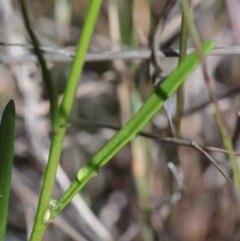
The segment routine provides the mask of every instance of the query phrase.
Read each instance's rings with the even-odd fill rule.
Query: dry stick
[[[151,59],[151,49],[145,49],[143,50],[133,50],[111,51],[112,50],[106,51],[92,52],[88,52],[85,59],[86,62],[98,62],[105,61],[122,60],[145,59]],[[72,62],[72,58],[76,55],[74,51],[69,51],[62,49],[47,47],[41,46],[43,47],[39,47],[41,51],[45,52],[45,59],[51,62]],[[34,54],[29,54],[20,58],[10,57],[6,55],[0,54],[0,63],[7,64],[14,63],[35,62],[38,60]],[[238,55],[240,55],[240,46],[229,46],[225,47],[217,47],[213,49],[209,55],[210,56]],[[158,49],[157,54],[159,58],[174,57],[179,57],[179,49]],[[17,47],[25,47],[31,49],[34,47],[28,44],[13,43],[13,44],[10,43],[0,42],[0,46]],[[189,54],[195,50],[194,48],[187,48],[187,54]]]
[[[185,84],[181,85],[177,91],[176,96],[176,113],[175,128],[176,130],[175,137],[180,138],[181,136],[181,121],[184,110],[184,85]],[[181,32],[180,37],[180,47],[179,61],[178,65],[179,64],[186,58],[187,50],[188,30],[188,29],[185,16],[182,14]],[[191,1],[189,0],[188,0],[189,2]]]
[[[202,145],[200,145],[193,141],[191,141],[180,139],[169,137],[162,137],[155,134],[147,133],[142,131],[138,133],[138,135],[144,137],[157,140],[163,142],[178,145],[190,147],[200,152],[218,169],[227,180],[231,182],[231,181],[227,176],[221,169],[221,168],[217,163],[205,150],[210,151],[220,152],[223,153],[227,153],[227,151],[223,149],[208,146]],[[85,121],[83,122],[79,120],[75,120],[71,119],[70,122],[75,125],[83,125],[81,124],[88,125],[96,126],[98,127],[111,129],[117,131],[121,129],[120,127],[116,127],[109,125],[94,122],[90,121]],[[234,154],[239,156],[240,154],[240,153],[236,152],[234,152]]]
[[[198,145],[194,142],[192,140],[191,144],[192,148],[199,151],[200,152],[209,160],[210,160],[210,161],[222,174],[229,182],[232,182],[230,178],[229,179],[221,169],[220,167],[214,159],[205,151]]]
[[[176,96],[176,103],[177,109],[176,107],[175,127],[175,137],[180,139],[181,135],[181,121],[184,110],[184,84],[182,84],[177,91]],[[182,14],[181,30],[180,39],[180,46],[179,61],[178,65],[179,64],[185,59],[187,52],[187,44],[188,30],[185,16]],[[171,204],[172,205],[176,203],[181,199],[182,195],[183,187],[184,187],[183,180],[179,185],[179,181],[176,175],[177,173],[175,169],[169,169],[172,170],[173,176],[175,172],[175,179],[178,180],[178,186],[177,191],[176,191],[170,195],[169,200],[168,200]],[[168,167],[170,168],[173,163],[168,163]]]

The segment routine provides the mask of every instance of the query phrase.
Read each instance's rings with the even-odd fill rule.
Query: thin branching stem
[[[88,164],[79,171],[76,179],[72,183],[68,189],[58,201],[57,200],[56,207],[51,214],[53,218],[62,210],[66,207],[66,206],[72,199],[99,170],[125,145],[140,131],[151,118],[163,105],[166,99],[170,97],[183,82],[192,71],[197,67],[199,59],[195,57],[197,56],[195,52],[187,57],[178,68],[170,74],[167,78],[155,91],[148,99],[138,112],[131,118],[121,130],[117,132],[115,136],[98,152]],[[212,49],[214,45],[212,41],[211,41],[204,44],[205,53],[208,53]]]
[[[41,240],[48,223],[51,222],[51,210],[54,206],[55,202],[51,202],[51,197],[54,184],[55,180],[56,172],[60,157],[63,142],[66,131],[69,116],[72,106],[80,74],[81,74],[85,58],[85,55],[88,49],[90,41],[98,14],[102,1],[100,0],[90,0],[89,6],[85,20],[83,29],[78,45],[75,57],[72,66],[65,90],[63,100],[60,106],[59,113],[57,121],[57,128],[53,134],[48,163],[44,177],[42,188],[39,201],[38,208],[32,233],[29,241],[39,241]]]
[[[183,114],[184,108],[184,90],[183,86],[184,85],[180,86],[178,90],[177,89],[176,100],[177,106],[176,111],[175,130],[175,135],[178,139],[181,135],[181,119]],[[188,32],[188,28],[184,14],[182,14],[181,30],[180,39],[180,47],[179,60],[179,64],[184,60],[187,54],[187,42]],[[191,1],[189,0],[188,0],[189,2]]]

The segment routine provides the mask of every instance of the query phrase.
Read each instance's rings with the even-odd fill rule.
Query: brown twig
[[[193,147],[195,144],[201,148],[206,151],[210,151],[222,153],[227,154],[227,152],[225,149],[209,146],[198,144],[195,142],[187,140],[169,137],[163,137],[156,134],[143,132],[142,131],[138,133],[138,135],[147,138],[157,140],[162,142],[171,144],[175,145],[179,145],[189,147]],[[81,125],[80,126],[84,125],[93,126],[95,126],[101,128],[105,128],[117,131],[121,129],[121,127],[118,127],[93,121],[89,120],[85,120],[79,119],[77,120],[71,119],[69,123],[75,126]],[[240,156],[240,153],[235,151],[234,153],[236,156]]]
[[[151,55],[151,49],[144,49],[142,50],[134,50],[112,51],[88,52],[86,56],[86,62],[98,62],[105,61],[122,60],[145,59],[150,59]],[[45,57],[47,61],[54,62],[71,62],[75,54],[74,51],[70,51],[62,49],[47,47],[42,47],[39,48],[45,53]],[[15,58],[5,55],[0,54],[0,62],[6,64],[14,63],[35,62],[37,61],[36,57],[32,54],[27,54],[24,56],[17,58]],[[238,55],[240,55],[240,46],[229,46],[225,47],[217,47],[213,49],[209,55],[210,56]],[[174,57],[179,57],[179,49],[158,49],[157,54],[159,58]],[[0,46],[13,47],[24,47],[30,49],[34,47],[28,44],[10,43],[0,42]],[[196,50],[193,48],[187,48],[187,55]]]
[[[175,128],[176,130],[175,137],[180,138],[181,136],[181,123],[184,110],[184,84],[182,84],[178,89],[176,93],[176,107]],[[188,33],[188,29],[185,16],[182,14],[181,30],[180,37],[180,41],[179,46],[180,50],[179,59],[178,65],[180,65],[182,61],[186,58],[187,52]],[[191,0],[188,0],[189,4],[189,8],[191,4]]]
[[[232,182],[230,178],[228,178],[226,174],[222,171],[220,166],[217,163],[207,152],[202,149],[204,148],[202,148],[194,142],[191,142],[191,144],[192,148],[202,153],[218,170],[229,182]]]

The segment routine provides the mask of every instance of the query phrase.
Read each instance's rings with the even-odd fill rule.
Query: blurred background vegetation
[[[240,214],[232,185],[228,182],[202,154],[188,147],[165,144],[153,139],[136,136],[131,143],[121,150],[86,186],[70,205],[48,228],[44,240],[88,240],[149,241],[153,240],[204,241],[240,241]],[[0,9],[1,23],[0,40],[0,114],[10,98],[15,99],[17,115],[15,154],[7,234],[6,241],[27,240],[32,228],[39,193],[50,144],[49,103],[47,99],[39,67],[27,44],[31,44],[23,23],[17,0],[1,0]],[[86,62],[79,84],[60,163],[54,192],[55,198],[59,197],[76,176],[78,170],[92,159],[94,155],[116,132],[110,127],[122,127],[139,108],[154,89],[149,74],[149,59],[138,58],[130,60],[98,61]],[[92,54],[107,51],[150,50],[158,22],[165,13],[168,0],[104,0],[89,50]],[[56,51],[62,49],[73,53],[83,24],[89,1],[83,0],[28,0],[28,5],[32,26],[42,45],[56,50],[45,53],[58,95],[61,100],[72,59]],[[181,124],[181,137],[205,145],[223,148],[200,68],[198,68],[184,84],[184,113]],[[232,140],[236,151],[240,151],[239,125],[240,59],[238,55],[222,55],[207,57],[208,68],[226,125],[232,136]],[[223,47],[240,44],[240,30],[239,19],[240,5],[237,0],[192,0],[191,5],[199,32],[203,40],[211,39],[216,41],[216,46]],[[179,39],[181,28],[181,9],[177,0],[168,14],[160,40],[161,48],[179,48]],[[143,130],[161,136],[169,136],[168,123],[164,112],[159,112]],[[209,153],[230,177],[231,171],[229,161],[225,154],[211,151]],[[184,177],[183,188],[179,189],[179,183],[175,181],[169,167],[169,162],[176,163],[180,160],[177,177]],[[163,71],[167,74],[177,65],[178,58],[162,58]],[[187,41],[189,49],[193,46],[191,38]],[[8,46],[16,43],[24,44],[20,46]]]

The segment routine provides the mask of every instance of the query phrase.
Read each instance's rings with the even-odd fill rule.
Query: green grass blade
[[[91,175],[97,171],[133,137],[135,136],[153,116],[162,107],[165,100],[169,98],[200,63],[200,61],[196,53],[192,53],[186,60],[182,62],[176,70],[172,72],[169,76],[156,90],[136,114],[105,146],[86,167],[79,171],[78,176],[78,180],[81,181],[89,175],[88,171],[91,170]],[[203,46],[203,51],[206,53],[210,51],[213,48],[214,44],[212,41],[207,41]]]
[[[82,168],[77,175],[77,179],[73,182],[69,188],[59,200],[56,206],[56,210],[52,214],[53,218],[67,205],[83,186],[98,172],[100,168],[108,162],[124,145],[132,139],[164,104],[165,100],[169,98],[200,63],[198,55],[194,52],[187,57],[166,79],[156,90],[145,103],[142,107],[130,120],[103,148],[99,151],[89,163],[89,164]],[[214,46],[214,41],[208,41],[203,44],[203,50],[204,54],[208,54]]]
[[[0,128],[0,241],[4,240],[5,231],[6,227],[8,210],[9,195],[11,182],[12,166],[13,162],[14,144],[14,140],[15,118],[15,107],[14,102],[12,99],[6,106],[3,114],[1,123]]]

